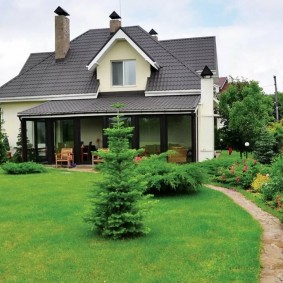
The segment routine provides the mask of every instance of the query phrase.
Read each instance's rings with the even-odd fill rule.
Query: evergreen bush
[[[150,157],[144,158],[140,161],[136,169],[137,174],[144,176],[147,181],[147,192],[157,195],[162,194],[171,194],[186,193],[192,191],[197,191],[204,181],[204,175],[201,169],[195,165],[191,164],[185,164],[167,163],[167,157],[170,152],[162,153],[158,155],[151,155]]]
[[[255,141],[254,152],[254,156],[260,163],[265,164],[270,164],[275,155],[274,149],[275,149],[276,142],[273,134],[265,128],[262,128],[262,129],[258,138],[256,142]]]
[[[4,130],[3,126],[4,122],[2,118],[1,111],[0,114],[0,165],[8,160],[7,150],[8,152],[9,148],[7,136]]]
[[[120,239],[136,237],[148,233],[149,229],[145,227],[143,219],[151,201],[149,200],[150,196],[144,194],[146,187],[146,183],[144,176],[136,174],[135,169],[136,164],[133,159],[138,155],[139,151],[129,148],[129,139],[132,137],[133,127],[125,127],[124,123],[119,114],[114,119],[112,127],[104,130],[105,134],[108,138],[108,142],[109,152],[98,151],[99,156],[105,161],[99,165],[100,171],[103,175],[102,180],[94,189],[90,197],[92,205],[91,211],[84,219],[91,224],[93,229],[97,231],[101,236],[113,239]]]
[[[17,163],[11,162],[7,162],[3,164],[1,168],[8,174],[11,174],[15,175],[20,174],[24,174],[41,173],[46,172],[46,168],[43,165],[32,162]]]
[[[274,200],[276,197],[277,193],[282,193],[283,191],[283,156],[282,154],[273,160],[275,161],[272,163],[270,175],[270,181],[261,188],[261,191],[263,195],[264,200],[268,201],[270,200]]]

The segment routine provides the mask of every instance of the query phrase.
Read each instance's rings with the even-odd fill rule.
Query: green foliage
[[[268,174],[270,171],[269,167],[263,165],[251,158],[245,159],[240,159],[237,155],[231,156],[227,156],[214,159],[197,163],[197,166],[201,167],[210,177],[211,181],[225,184],[229,186],[238,186],[244,189],[249,189],[254,179],[258,173],[264,174]]]
[[[227,168],[231,166],[234,162],[240,162],[242,161],[238,155],[237,157],[235,153],[230,156],[226,156],[225,158],[222,157],[224,154],[224,152],[221,153],[221,157],[222,158],[216,158],[208,160],[207,160],[197,163],[197,166],[203,169],[203,171],[207,173],[210,177],[219,176],[219,169],[222,168]]]
[[[136,174],[144,176],[147,181],[147,191],[156,195],[163,194],[172,194],[185,193],[193,191],[197,191],[204,181],[204,175],[201,170],[196,165],[190,164],[180,164],[170,163],[166,161],[169,153],[162,153],[159,155],[151,155],[150,157],[144,158],[140,161],[136,168]]]
[[[276,158],[272,164],[270,175],[270,181],[261,188],[261,191],[263,195],[263,197],[266,201],[270,200],[274,200],[276,197],[277,193],[283,193],[283,155],[281,155]]]
[[[278,153],[283,153],[283,119],[278,122],[271,123],[268,125],[268,129],[274,136],[276,143],[275,152]]]
[[[219,104],[219,111],[224,126],[219,135],[223,140],[224,144],[242,152],[245,150],[244,142],[250,142],[250,149],[252,149],[261,130],[268,123],[274,120],[273,113],[273,102],[271,97],[265,96],[262,90],[256,81],[233,81],[228,88],[227,91],[221,94]]]
[[[113,239],[119,239],[130,238],[142,235],[149,232],[149,229],[144,225],[143,220],[145,214],[148,209],[150,203],[149,196],[144,195],[146,184],[144,177],[135,173],[135,166],[134,159],[139,153],[137,150],[129,148],[129,140],[132,135],[133,127],[125,127],[124,123],[119,115],[113,119],[114,121],[112,127],[104,130],[108,140],[109,152],[98,151],[99,156],[103,158],[105,162],[100,164],[100,170],[103,175],[103,179],[95,188],[91,196],[92,207],[91,211],[87,217],[85,217],[85,221],[90,222],[93,228],[102,236]]]
[[[32,162],[17,163],[11,162],[7,162],[3,164],[1,168],[8,174],[18,175],[19,174],[25,174],[42,173],[47,171],[43,165]]]
[[[258,137],[258,139],[255,143],[254,152],[254,156],[260,163],[265,164],[270,164],[275,155],[274,149],[275,145],[275,140],[274,135],[270,132],[264,127],[261,131]]]
[[[248,159],[240,162],[236,162],[232,164],[228,167],[220,168],[218,172],[218,176],[216,176],[214,180],[232,185],[232,186],[236,186],[236,185],[240,186],[245,189],[249,189],[253,181],[253,180],[256,176],[256,174],[260,172],[260,168],[258,164],[253,160],[252,159]]]
[[[18,136],[17,134],[16,150],[12,157],[12,161],[18,163],[23,162],[22,151],[22,142],[21,127],[19,130]]]
[[[7,153],[7,152],[9,149],[8,139],[3,127],[4,122],[2,118],[1,112],[0,113],[0,164],[1,164],[7,161],[8,158]],[[1,108],[0,110],[1,111]]]

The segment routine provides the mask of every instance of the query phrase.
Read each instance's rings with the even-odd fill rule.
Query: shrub
[[[2,165],[2,169],[8,174],[13,174],[15,175],[20,174],[24,174],[41,173],[46,172],[46,168],[43,165],[32,162],[16,163],[11,162],[7,162]]]
[[[142,159],[137,166],[136,169],[137,174],[142,175],[147,182],[147,192],[155,194],[159,194],[186,193],[192,191],[196,191],[201,186],[204,181],[204,174],[200,168],[193,164],[183,164],[167,163],[167,157],[169,152],[165,153],[161,153],[160,155],[151,155],[150,157]]]
[[[262,187],[261,191],[263,195],[264,200],[268,201],[273,200],[274,200],[277,194],[278,193],[282,193],[283,191],[283,155],[279,155],[274,161],[271,167],[270,177],[270,181]]]
[[[270,164],[275,154],[274,150],[276,142],[273,133],[272,133],[265,128],[264,127],[261,131],[257,141],[255,142],[254,153],[255,158],[261,163],[264,164]]]
[[[227,168],[220,168],[219,170],[219,174],[217,175],[216,176],[214,180],[223,183],[227,183],[233,185],[238,185],[246,189],[250,187],[253,180],[259,170],[257,167],[256,162],[253,160],[244,160],[240,162],[235,162]]]
[[[256,191],[261,191],[262,186],[268,182],[270,178],[268,174],[264,175],[260,173],[258,173],[254,179],[251,185],[252,189]]]
[[[279,188],[277,178],[273,178],[267,183],[263,184],[263,186],[261,188],[261,192],[264,200],[267,201],[272,201],[275,197],[278,192],[281,191],[281,188]]]

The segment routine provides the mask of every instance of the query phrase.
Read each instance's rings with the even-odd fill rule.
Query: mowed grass
[[[105,282],[109,283],[132,282],[259,282],[260,262],[259,264],[261,228],[248,214],[221,193],[203,188],[199,193],[183,196],[159,198],[159,202],[153,208],[146,219],[146,223],[152,230],[147,236],[132,240],[114,241],[102,239],[90,231],[88,224],[83,222],[82,217],[89,204],[87,196],[95,181],[100,178],[101,174],[58,170],[54,169],[42,174],[14,176],[6,175],[0,170],[0,282]]]

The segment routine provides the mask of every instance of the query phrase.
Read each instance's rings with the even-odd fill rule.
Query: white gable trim
[[[158,70],[160,67],[157,62],[153,61],[133,40],[121,29],[119,29],[107,43],[100,51],[92,60],[87,66],[86,66],[89,71],[93,71],[99,63],[99,62],[106,52],[114,45],[117,40],[126,40],[143,58],[153,67]]]

